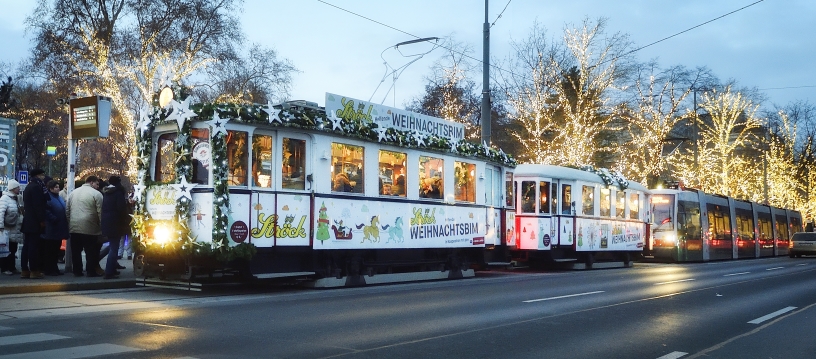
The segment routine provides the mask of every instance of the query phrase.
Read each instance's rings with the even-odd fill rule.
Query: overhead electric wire
[[[508,0],[508,1],[504,8],[497,17],[491,24],[489,28],[492,28],[499,19],[500,19],[507,8],[512,0]]]

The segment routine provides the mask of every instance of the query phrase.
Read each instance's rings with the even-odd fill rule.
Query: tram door
[[[248,166],[250,174],[248,181],[251,186],[251,199],[247,209],[251,220],[250,239],[257,247],[291,246],[308,246],[310,237],[311,200],[308,193],[311,185],[306,179],[309,168],[309,142],[307,136],[269,131],[254,131],[250,149],[251,154]]]
[[[556,228],[551,211],[554,202],[551,196],[552,180],[544,178],[517,180],[517,204],[516,227],[517,236],[516,241],[518,249],[527,250],[551,250],[553,239],[556,235]]]

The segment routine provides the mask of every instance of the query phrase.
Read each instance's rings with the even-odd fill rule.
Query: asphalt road
[[[0,297],[0,340],[0,358],[80,358],[96,356],[116,358],[626,358],[816,358],[816,330],[812,329],[816,312],[816,258],[777,258],[767,259],[691,264],[636,264],[634,268],[553,272],[540,271],[484,272],[470,279],[343,289],[319,290],[278,287],[250,293],[230,289],[213,294],[198,294],[158,290],[113,291]]]

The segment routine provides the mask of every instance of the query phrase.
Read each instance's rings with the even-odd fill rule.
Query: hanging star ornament
[[[180,103],[174,100],[171,100],[170,104],[172,108],[172,113],[167,117],[167,121],[173,120],[177,121],[179,130],[181,130],[186,120],[192,117],[198,116],[190,109],[190,105],[191,97],[189,97]]]
[[[417,142],[417,146],[424,147],[425,145],[425,136],[422,134],[416,131],[413,131],[413,137],[416,142]]]
[[[134,199],[138,201],[140,201],[143,193],[146,188],[143,181],[140,181],[138,185],[134,185]]]
[[[220,135],[226,135],[226,128],[225,126],[227,121],[229,120],[221,119],[218,113],[218,111],[214,111],[212,120],[205,122],[211,127],[212,137],[216,137]]]
[[[197,185],[193,183],[187,183],[186,176],[182,176],[180,182],[180,183],[171,185],[176,189],[176,199],[184,198],[191,199],[191,195],[190,190]]]
[[[460,142],[459,139],[455,138],[451,138],[453,139],[450,139],[450,150],[455,153],[459,152],[457,151]]]
[[[269,123],[277,122],[282,124],[282,120],[279,116],[282,110],[274,108],[269,100],[266,107],[262,107],[262,110],[268,114],[269,118]]]
[[[149,130],[149,126],[151,122],[149,115],[148,116],[149,109],[147,106],[143,106],[139,113],[141,113],[139,122],[137,124],[137,129],[140,130],[141,137],[145,137],[145,132]]]
[[[331,111],[328,116],[329,119],[332,123],[332,130],[338,130],[343,131],[342,122],[342,118],[337,117],[335,113]]]
[[[387,131],[385,128],[379,127],[374,130],[377,132],[378,136],[378,142],[381,142],[386,139],[387,134],[386,131]]]

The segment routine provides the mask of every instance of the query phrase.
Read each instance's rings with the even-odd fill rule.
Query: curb
[[[132,288],[136,287],[136,280],[131,279],[123,280],[101,280],[97,282],[87,282],[55,283],[53,282],[38,284],[10,285],[0,286],[0,295],[11,294],[23,294],[68,291],[97,290],[104,289],[117,289]]]

